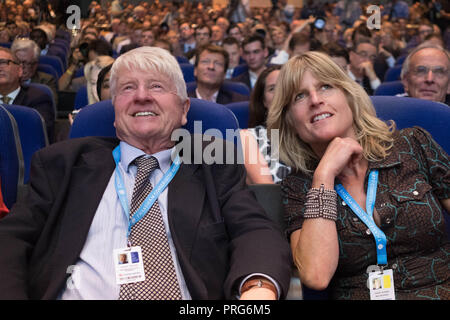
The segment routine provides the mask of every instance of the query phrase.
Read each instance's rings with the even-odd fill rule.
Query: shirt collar
[[[249,70],[249,75],[250,81],[252,88],[253,88],[255,84],[258,77],[258,75],[256,73]]]
[[[133,162],[137,157],[146,155],[145,152],[123,141],[120,142],[121,157],[120,161],[124,169],[128,172],[130,168],[130,165],[134,165]],[[171,163],[172,163],[171,158],[172,153],[175,152],[175,147],[161,151],[154,154],[148,156],[154,156],[158,161],[160,168],[163,173],[166,173],[170,167]]]
[[[349,65],[347,67],[347,72],[349,76],[352,80],[356,81],[356,77],[355,76],[352,72]]]
[[[21,88],[20,85],[18,88],[6,95],[6,96],[11,98],[11,103],[13,103],[13,102],[16,98],[19,93],[19,92]]]
[[[392,148],[388,150],[388,155],[383,159],[379,161],[370,161],[369,164],[369,170],[374,169],[380,169],[392,167],[396,166],[401,164],[400,156],[398,152],[395,151],[396,147],[394,144]],[[397,139],[398,131],[393,132],[393,140]]]
[[[208,100],[202,97],[201,96],[198,90],[198,88],[195,89],[197,90],[195,90],[197,98],[204,100],[215,102],[217,102],[217,98],[218,96],[219,90],[218,90],[212,95],[211,100]]]

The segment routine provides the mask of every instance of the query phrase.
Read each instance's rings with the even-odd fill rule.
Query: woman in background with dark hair
[[[107,100],[111,99],[109,82],[110,76],[110,71],[112,67],[112,64],[109,65],[105,67],[99,72],[96,87],[97,85],[97,94],[100,101]]]
[[[276,145],[271,144],[266,127],[266,119],[269,108],[273,98],[274,91],[281,65],[275,65],[265,69],[259,76],[256,82],[251,95],[249,110],[249,130],[241,130],[241,138],[247,174],[247,184],[254,184],[279,183],[289,173],[290,169],[278,161],[277,152],[271,152],[272,150],[276,151],[278,143],[278,137],[272,135],[276,140]]]

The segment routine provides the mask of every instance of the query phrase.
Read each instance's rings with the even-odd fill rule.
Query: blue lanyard
[[[386,242],[387,244],[386,236],[383,231],[378,228],[373,219],[373,211],[375,204],[377,184],[378,184],[378,170],[372,170],[369,175],[366,203],[366,212],[362,209],[354,199],[350,195],[341,184],[336,184],[335,189],[339,195],[358,217],[362,220],[372,233],[376,241],[377,259],[377,265],[387,265]]]
[[[130,219],[128,228],[127,237],[128,239],[131,232],[131,228],[146,215],[146,214],[176,174],[180,166],[181,162],[178,154],[168,171],[150,193],[135,213]],[[126,194],[126,190],[123,178],[119,168],[119,164],[121,156],[120,146],[117,146],[113,151],[113,157],[116,164],[115,173],[115,189],[122,207],[128,218],[130,215],[130,211]]]

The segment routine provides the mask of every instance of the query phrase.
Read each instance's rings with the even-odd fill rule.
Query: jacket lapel
[[[55,272],[52,280],[44,297],[51,298],[56,296],[61,288],[60,286],[66,276],[67,267],[75,264],[84,245],[95,213],[111,176],[115,167],[110,148],[100,148],[83,155],[79,165],[72,168],[70,175],[70,184],[66,198],[66,202],[62,205],[61,214],[63,214],[59,236],[53,257],[52,266],[59,272]]]
[[[23,105],[24,99],[25,101],[26,91],[26,87],[22,86],[18,94],[15,99],[14,98],[13,104],[18,105]]]
[[[170,230],[172,235],[173,241],[177,251],[177,255],[183,272],[184,277],[192,297],[207,297],[207,291],[202,279],[198,276],[197,271],[193,269],[190,259],[203,210],[205,194],[205,189],[200,177],[201,171],[197,170],[200,166],[182,164],[178,172],[169,185],[168,196],[168,214]]]

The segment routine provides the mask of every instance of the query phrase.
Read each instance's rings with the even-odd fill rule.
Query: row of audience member
[[[70,140],[39,151],[32,162],[31,192],[0,223],[0,240],[6,249],[0,257],[0,298],[93,299],[232,299],[283,299],[288,291],[292,260],[288,253],[288,243],[262,211],[246,186],[244,168],[237,164],[183,164],[152,212],[162,212],[171,227],[161,227],[169,233],[165,252],[148,246],[138,235],[141,231],[137,223],[127,236],[128,218],[122,210],[113,176],[127,176],[127,190],[137,181],[134,193],[138,193],[140,176],[146,166],[144,158],[157,165],[150,177],[152,184],[158,183],[170,165],[170,154],[176,150],[171,132],[186,123],[189,106],[185,83],[178,63],[165,49],[144,47],[129,51],[117,59],[111,70],[111,94],[116,116],[117,139],[93,137]],[[392,288],[396,299],[449,299],[448,251],[450,243],[446,234],[442,208],[450,210],[450,168],[448,156],[426,131],[419,128],[395,129],[395,123],[388,124],[377,118],[371,101],[365,90],[323,52],[307,52],[291,58],[279,71],[275,68],[266,75],[266,85],[271,86],[272,77],[279,76],[266,121],[268,131],[280,130],[279,157],[293,172],[281,182],[292,253],[302,283],[313,289],[329,288],[332,299],[369,299],[377,288],[367,289],[367,279],[382,278],[387,288]],[[137,246],[141,247],[144,261],[160,258],[167,259],[170,267],[159,272],[145,261],[146,279],[131,285],[116,282],[114,262],[110,255],[103,257],[99,252],[127,252],[127,237],[133,252]],[[372,201],[373,224],[361,221],[354,214],[355,206],[366,207],[366,201]],[[68,284],[64,276],[67,266],[63,260],[78,267],[81,275],[76,286]],[[372,234],[375,230],[378,238],[381,232],[388,239],[386,243],[374,243]],[[351,202],[335,187],[335,180],[355,201]],[[223,225],[218,237],[216,214]],[[376,199],[365,198],[373,191],[377,193]],[[376,190],[365,190],[365,185],[377,186]],[[159,287],[155,274],[165,281]],[[344,202],[337,201],[338,193]],[[225,155],[230,150],[224,145]],[[194,157],[183,152],[183,157]]]

